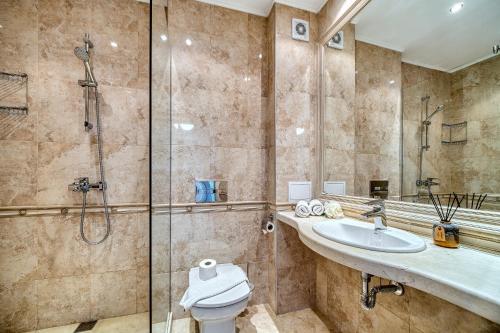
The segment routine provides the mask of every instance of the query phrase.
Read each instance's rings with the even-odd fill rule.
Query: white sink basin
[[[423,251],[426,247],[425,242],[419,237],[410,233],[397,229],[389,227],[385,230],[379,230],[375,233],[374,225],[346,217],[338,220],[327,220],[315,223],[313,226],[313,230],[322,237],[344,244],[356,247],[375,251],[399,253],[413,253]]]

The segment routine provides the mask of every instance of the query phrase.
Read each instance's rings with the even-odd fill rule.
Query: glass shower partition
[[[171,254],[171,220],[170,216],[171,196],[171,102],[170,98],[171,84],[171,53],[168,35],[168,13],[167,0],[153,0],[151,4],[151,56],[150,101],[151,105],[150,124],[150,150],[150,200],[151,204],[150,215],[150,228],[151,250],[150,262],[151,276],[150,292],[151,304],[151,320],[153,332],[169,332],[172,320],[171,307],[171,266],[170,262]]]

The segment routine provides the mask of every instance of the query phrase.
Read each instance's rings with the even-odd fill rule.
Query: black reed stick
[[[455,196],[457,202],[457,206],[451,215],[448,221],[452,221],[451,220],[460,206],[461,206],[461,202],[464,200],[464,196],[461,197],[463,198],[459,201],[458,197],[453,191],[453,195]]]
[[[484,194],[484,196],[480,203],[479,204],[477,208],[479,210],[481,207],[487,196],[487,194]]]
[[[433,194],[430,191],[429,193],[430,197],[433,203],[436,210],[441,221],[443,220],[443,218],[441,214],[440,209],[439,209],[436,201]]]
[[[456,199],[458,199],[456,195],[454,193],[453,201],[452,199],[451,205],[448,206],[448,213],[446,217],[446,220],[448,220],[448,218],[452,212],[453,207]],[[451,193],[450,196],[451,198]],[[451,221],[451,216],[450,219]]]
[[[439,207],[441,211],[441,216],[444,217],[444,212],[442,208],[442,205],[440,201],[439,195],[435,195],[437,196],[438,204],[439,202]]]
[[[449,196],[447,206],[445,219],[447,219],[449,215],[451,207],[450,208],[451,194],[449,194]]]

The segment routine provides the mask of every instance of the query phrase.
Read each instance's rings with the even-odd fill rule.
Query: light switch
[[[301,200],[311,200],[311,182],[307,181],[302,181],[304,182],[289,182],[288,185],[289,198],[289,202],[297,202]]]
[[[339,195],[345,195],[346,193],[346,182],[344,181],[325,181],[324,184],[324,192],[328,194]]]

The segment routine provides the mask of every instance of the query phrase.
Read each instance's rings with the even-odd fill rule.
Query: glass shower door
[[[151,233],[151,319],[153,332],[168,332],[171,324],[171,277],[170,261],[171,253],[170,224],[170,165],[170,143],[171,139],[170,130],[171,126],[170,121],[170,48],[167,31],[168,24],[167,20],[168,16],[167,0],[153,0],[151,6],[151,84],[150,88],[151,94],[151,181],[151,211],[150,219]]]

